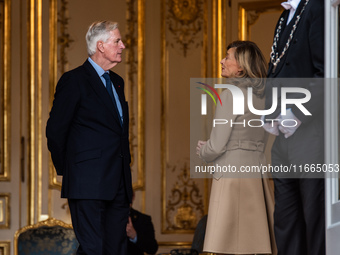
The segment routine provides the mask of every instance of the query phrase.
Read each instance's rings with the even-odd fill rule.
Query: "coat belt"
[[[239,140],[231,140],[233,141],[229,141],[226,146],[227,150],[227,151],[240,149],[245,150],[258,151],[263,152],[265,147],[264,143],[259,141],[257,143],[257,141]]]

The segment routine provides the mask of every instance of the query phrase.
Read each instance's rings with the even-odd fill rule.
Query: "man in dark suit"
[[[151,219],[151,217],[136,210],[131,207],[129,221],[126,227],[126,232],[129,239],[128,244],[128,255],[144,255],[144,253],[150,254],[154,254],[158,251],[158,246],[157,242],[155,238],[155,233],[153,225]]]
[[[325,254],[325,232],[324,179],[303,175],[285,179],[283,175],[274,175],[275,195],[274,228],[279,255],[320,255]],[[276,27],[268,74],[268,78],[324,78],[324,0],[292,0],[281,4],[285,7]],[[294,105],[287,107],[287,115],[282,116],[279,92],[278,109],[270,115],[266,116],[266,119],[279,119],[272,128],[267,122],[265,129],[276,136],[272,149],[272,166],[305,166],[309,167],[313,164],[324,164],[323,113],[323,86],[319,79],[310,80],[302,85],[311,92],[311,99],[303,105],[312,115],[307,117]],[[276,80],[269,82],[266,91],[266,109],[270,108],[272,104],[272,86],[288,86],[297,87],[295,81],[288,79],[282,84]],[[281,121],[285,119],[294,119],[296,127],[284,127]],[[292,93],[287,96],[294,99],[302,96],[297,93]]]
[[[124,94],[124,81],[120,76],[109,70],[122,61],[121,55],[124,47],[118,28],[118,24],[110,21],[94,22],[89,28],[86,37],[88,53],[89,57],[83,65],[63,74],[57,85],[53,104],[47,124],[46,131],[48,145],[54,165],[58,174],[63,176],[61,196],[68,199],[74,231],[79,242],[78,254],[96,255],[103,254],[126,254],[127,246],[126,227],[132,195],[129,143],[128,135],[129,125],[128,107]]]

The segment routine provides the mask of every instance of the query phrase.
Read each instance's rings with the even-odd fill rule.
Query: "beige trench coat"
[[[273,221],[274,199],[273,189],[268,178],[263,178],[260,173],[239,176],[226,173],[214,173],[212,185],[209,206],[207,225],[203,251],[228,254],[276,254],[276,248],[273,231]],[[258,122],[252,121],[250,125],[259,125],[260,116],[252,114],[249,110],[247,104],[246,87],[240,87],[245,97],[245,115],[232,115],[233,101],[231,92],[227,89],[221,93],[222,106],[218,105],[216,109],[215,119],[225,119],[229,122],[224,125],[217,125],[212,130],[210,138],[200,151],[200,157],[207,162],[212,162],[220,166],[227,165],[235,166],[238,170],[242,166],[257,166],[266,164],[265,157],[263,153],[266,134],[262,127],[248,127],[248,121],[255,118]],[[253,102],[254,108],[259,110],[264,109],[264,100],[253,95]],[[240,124],[230,125],[231,120],[235,123],[246,123],[246,127]]]

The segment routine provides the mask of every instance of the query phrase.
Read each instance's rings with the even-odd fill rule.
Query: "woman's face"
[[[230,48],[227,52],[226,57],[220,61],[222,70],[221,75],[221,76],[226,78],[230,78],[237,77],[238,75],[242,70],[241,68],[237,62],[234,55],[236,48]]]

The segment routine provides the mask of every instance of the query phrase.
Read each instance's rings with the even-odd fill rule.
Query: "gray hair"
[[[118,24],[117,22],[107,21],[97,21],[93,23],[92,23],[89,28],[86,34],[87,51],[89,56],[92,56],[96,51],[96,46],[98,41],[101,41],[106,42],[110,37],[110,31],[114,30],[118,28]]]

